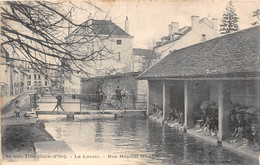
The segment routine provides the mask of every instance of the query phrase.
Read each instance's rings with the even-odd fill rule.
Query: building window
[[[38,81],[38,86],[42,86],[42,82],[40,81]]]
[[[122,45],[122,40],[117,40],[116,43],[117,41],[117,45]]]
[[[31,81],[27,81],[27,85],[30,86],[31,85]]]
[[[49,79],[48,78],[48,76],[45,76],[45,80]]]
[[[202,34],[202,41],[205,41],[206,39],[206,34]]]
[[[37,86],[37,81],[34,81],[34,86]]]
[[[41,79],[41,75],[38,75],[38,79],[40,80]]]
[[[37,75],[34,75],[34,79],[37,79]]]
[[[48,84],[47,80],[46,82],[45,80],[45,86],[49,85]]]
[[[28,79],[31,79],[31,75],[28,75]]]

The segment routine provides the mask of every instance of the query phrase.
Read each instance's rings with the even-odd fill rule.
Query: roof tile
[[[260,54],[259,56],[260,49],[259,45],[260,31],[260,25],[252,28],[247,29],[223,36],[194,45],[178,50],[174,51],[168,55],[148,70],[143,73],[138,77],[139,79],[158,78],[166,78],[189,77],[207,77],[215,75],[220,76],[226,75],[237,76],[237,72],[241,77],[241,73],[244,76],[252,73],[256,73],[260,72]]]

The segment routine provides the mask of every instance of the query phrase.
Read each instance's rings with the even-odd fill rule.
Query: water
[[[212,145],[205,141],[198,139],[185,133],[180,132],[158,123],[154,122],[142,115],[134,115],[123,118],[115,118],[111,115],[96,115],[94,116],[87,116],[81,119],[77,118],[73,121],[68,121],[63,117],[45,120],[46,130],[58,141],[65,141],[76,154],[92,155],[96,155],[100,156],[100,159],[92,159],[95,161],[101,161],[106,164],[110,163],[115,164],[120,161],[120,164],[202,164],[258,164],[252,160],[246,157],[214,145]]]

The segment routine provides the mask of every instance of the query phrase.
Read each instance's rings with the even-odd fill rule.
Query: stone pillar
[[[184,81],[184,125],[186,129],[191,128],[194,126],[193,115],[193,108],[194,104],[193,99],[192,85],[191,82],[187,81]]]
[[[165,81],[163,81],[163,120],[165,119],[168,113],[170,105],[170,92],[169,87]]]
[[[151,83],[148,79],[147,82],[147,113],[146,113],[148,117],[151,113],[152,115],[151,108],[151,104],[150,106],[151,102],[151,95],[150,97],[151,93]]]
[[[230,131],[230,112],[231,108],[230,101],[230,86],[228,86],[228,82],[222,81],[220,81],[218,85],[218,128],[219,126],[218,135],[218,141],[222,142],[226,137],[227,133],[231,132]]]
[[[256,81],[256,86],[255,87],[257,91],[257,92],[256,101],[257,99],[256,103],[256,107],[260,107],[260,81],[258,78]],[[256,113],[259,115],[257,117],[258,121],[257,119],[256,123],[259,127],[260,123],[260,119],[259,121],[260,117],[260,113]],[[259,135],[260,135],[259,131],[258,134]]]

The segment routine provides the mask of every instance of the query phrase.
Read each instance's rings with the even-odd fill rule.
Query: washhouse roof
[[[190,46],[182,49],[176,50],[171,53],[147,70],[137,77],[138,79],[161,78],[177,78],[200,77],[244,77],[259,76],[260,70],[260,46],[259,42],[260,34],[260,26],[257,26],[226,35],[220,37]]]

